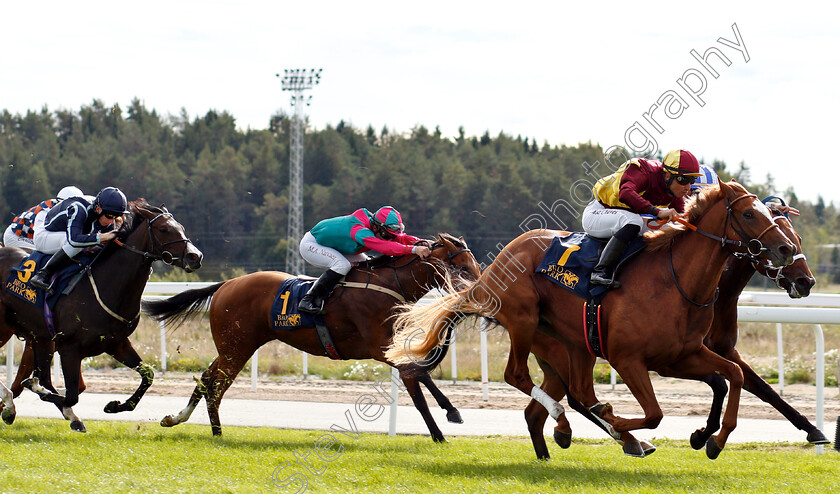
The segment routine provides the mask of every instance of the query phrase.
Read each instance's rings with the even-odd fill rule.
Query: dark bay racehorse
[[[219,405],[225,392],[256,350],[269,341],[278,340],[307,353],[323,356],[325,351],[313,327],[290,330],[276,330],[272,328],[270,309],[280,286],[293,275],[280,272],[256,272],[202,289],[190,290],[164,300],[143,303],[144,311],[159,320],[183,320],[202,308],[212,296],[209,313],[211,331],[219,355],[203,374],[185,409],[162,420],[162,426],[172,426],[186,422],[203,396],[206,400],[213,435],[221,435]],[[431,256],[425,261],[414,255],[374,260],[355,267],[346,277],[346,282],[375,285],[367,289],[339,285],[328,301],[324,318],[338,352],[343,359],[373,359],[391,365],[382,355],[391,340],[393,307],[400,302],[394,295],[398,294],[408,302],[416,302],[432,288],[447,286],[451,272],[476,280],[480,272],[477,262],[464,241],[447,234],[441,234],[431,246]],[[399,369],[402,380],[435,441],[445,441],[433,418],[418,384],[423,383],[447,412],[448,421],[461,423],[460,414],[437,388],[425,369],[411,365]],[[375,291],[379,287],[391,292]]]
[[[55,335],[50,333],[41,309],[4,290],[0,294],[0,334],[11,332],[27,340],[34,350],[34,378],[23,383],[40,395],[42,400],[54,403],[68,418],[72,418],[70,407],[77,403],[81,384],[81,362],[83,358],[107,353],[126,366],[137,371],[141,377],[141,384],[126,402],[113,401],[104,410],[110,413],[133,410],[153,380],[153,369],[143,362],[128,339],[135,329],[139,320],[141,295],[150,274],[153,261],[162,260],[191,272],[201,267],[202,254],[188,239],[183,228],[164,207],[155,207],[140,199],[129,204],[130,212],[117,239],[105,247],[72,292],[60,298],[53,309]],[[2,248],[0,252],[0,279],[5,283],[12,268],[19,265],[27,253],[17,248]],[[60,356],[66,387],[66,396],[57,394],[51,382],[50,369],[53,342]],[[78,420],[71,420],[71,428],[84,432],[84,424]],[[24,272],[27,279],[32,272]]]
[[[472,286],[448,295],[431,305],[411,308],[400,315],[395,322],[394,343],[385,356],[397,364],[412,362],[420,364],[437,346],[455,318],[473,314],[494,319],[507,329],[512,343],[504,380],[543,404],[556,420],[563,412],[563,407],[532,382],[527,363],[537,331],[564,342],[570,359],[569,401],[573,408],[595,421],[619,440],[622,433],[641,428],[656,428],[663,416],[648,375],[650,369],[667,376],[696,378],[720,372],[730,383],[729,398],[720,433],[707,441],[707,456],[716,459],[736,425],[743,374],[738,366],[707,349],[702,343],[713,318],[712,304],[730,249],[765,255],[776,267],[792,264],[795,248],[780,231],[764,204],[738,184],[731,182],[704,190],[688,211],[688,220],[695,229],[676,228],[650,235],[645,249],[620,274],[621,283],[633,290],[613,290],[602,300],[601,329],[607,335],[602,345],[608,360],[621,376],[644,411],[644,417],[627,419],[613,415],[611,407],[600,404],[595,396],[592,372],[596,358],[588,351],[582,318],[584,300],[535,273],[552,239],[567,232],[539,230],[527,232],[508,244]]]
[[[797,248],[793,264],[779,269],[741,257],[732,256],[728,259],[719,283],[719,298],[715,303],[713,323],[703,343],[714,352],[738,364],[744,374],[744,389],[752,393],[778,410],[794,425],[807,433],[807,440],[813,444],[825,444],[829,442],[821,431],[780,397],[741,357],[735,348],[738,336],[737,305],[739,296],[752,276],[756,271],[775,280],[780,287],[786,290],[791,298],[807,297],[815,281],[801,249],[801,240],[788,217],[771,204],[771,212],[780,229]],[[564,346],[558,340],[536,333],[532,350],[545,375],[541,388],[557,401],[566,396],[562,381],[568,382],[569,360]],[[691,434],[691,444],[696,449],[701,448],[712,434],[720,428],[720,416],[727,387],[721,375],[703,376],[703,381],[708,383],[714,392],[713,404],[705,427]],[[550,457],[543,434],[543,428],[548,416],[547,409],[532,399],[525,410],[525,418],[537,457],[544,460]],[[558,420],[554,435],[555,441],[563,448],[569,447],[571,440],[571,429],[564,413]]]

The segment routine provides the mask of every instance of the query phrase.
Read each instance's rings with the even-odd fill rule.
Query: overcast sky
[[[557,145],[593,141],[605,146],[652,143],[664,151],[685,147],[707,162],[722,158],[733,171],[742,160],[751,168],[754,181],[763,183],[770,172],[780,191],[792,185],[802,199],[840,202],[838,162],[830,148],[838,138],[840,51],[839,7],[827,7],[831,2],[758,2],[732,6],[733,2],[603,2],[473,2],[221,1],[69,2],[50,1],[5,3],[2,8],[4,48],[0,52],[0,108],[16,113],[43,108],[76,110],[96,98],[126,108],[135,96],[163,115],[177,115],[183,107],[193,119],[212,109],[231,112],[241,128],[263,129],[278,110],[290,111],[289,96],[275,75],[287,68],[323,68],[321,84],[310,92],[313,98],[306,114],[317,130],[344,120],[357,127],[406,132],[420,124],[453,137],[463,125],[468,136],[503,132]]]

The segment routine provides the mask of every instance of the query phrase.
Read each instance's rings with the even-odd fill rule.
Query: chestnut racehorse
[[[313,355],[325,355],[314,327],[275,331],[270,318],[270,309],[279,287],[293,275],[280,272],[256,272],[205,288],[187,291],[165,300],[144,302],[144,311],[158,320],[183,320],[202,308],[212,295],[209,311],[210,329],[219,355],[203,374],[186,407],[179,414],[165,417],[160,425],[171,426],[186,422],[203,396],[206,400],[213,435],[221,435],[219,408],[224,393],[256,350],[269,341],[278,340]],[[431,246],[431,256],[423,262],[418,256],[387,257],[358,265],[347,276],[345,281],[373,285],[370,289],[339,286],[328,300],[324,320],[339,353],[343,359],[373,359],[389,364],[383,354],[391,338],[393,309],[400,301],[391,294],[397,293],[408,302],[416,302],[432,288],[448,286],[452,274],[463,275],[472,280],[477,279],[480,272],[478,264],[464,241],[447,234],[441,234]],[[435,441],[444,441],[444,437],[433,419],[419,386],[422,382],[446,411],[449,422],[461,423],[460,414],[438,389],[424,368],[408,366],[400,370],[402,380]],[[373,290],[383,287],[392,293]]]
[[[385,356],[395,363],[420,363],[436,347],[454,319],[473,314],[494,319],[507,329],[512,343],[504,377],[508,383],[539,401],[556,420],[564,411],[561,405],[535,385],[530,377],[527,361],[537,330],[566,344],[570,360],[569,400],[572,407],[598,422],[618,440],[625,431],[657,427],[663,417],[648,374],[649,369],[667,376],[696,378],[720,372],[730,383],[730,393],[720,433],[707,441],[707,456],[716,459],[736,425],[743,374],[738,366],[707,349],[702,342],[712,321],[718,283],[731,249],[766,256],[776,267],[792,264],[795,246],[782,234],[765,205],[740,185],[732,181],[704,190],[687,211],[690,227],[673,228],[646,236],[647,248],[633,259],[619,276],[625,289],[609,291],[602,303],[601,325],[606,341],[602,342],[608,360],[621,376],[644,411],[644,417],[628,419],[613,415],[611,407],[600,404],[595,396],[592,372],[596,358],[588,351],[582,317],[584,300],[535,273],[552,239],[567,232],[541,230],[526,232],[508,244],[472,286],[448,295],[432,305],[407,309],[396,319],[394,341]]]
[[[785,289],[791,298],[807,297],[815,281],[801,249],[801,239],[794,229],[790,219],[772,204],[769,209],[781,230],[796,247],[797,251],[793,264],[780,269],[742,257],[731,256],[727,262],[719,283],[720,296],[715,303],[713,323],[703,343],[714,352],[738,364],[744,374],[744,389],[752,393],[778,410],[794,425],[807,433],[807,440],[813,444],[828,444],[828,440],[821,431],[791,406],[745,362],[735,348],[738,336],[737,313],[738,298],[748,282],[756,271],[775,280],[779,287]],[[544,378],[541,388],[558,401],[566,395],[562,381],[568,382],[569,362],[565,347],[558,340],[536,333],[532,350],[544,372]],[[715,394],[706,427],[691,433],[691,444],[696,449],[701,448],[712,434],[720,428],[720,416],[727,388],[722,376],[712,375],[701,379],[709,384]],[[531,400],[525,410],[525,418],[537,457],[544,460],[550,457],[543,433],[543,428],[548,416],[546,409],[535,400]],[[553,439],[563,448],[568,448],[571,442],[571,429],[564,413],[558,420]]]

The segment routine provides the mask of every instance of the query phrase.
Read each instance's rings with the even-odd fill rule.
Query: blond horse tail
[[[414,364],[426,367],[435,364],[441,350],[440,345],[447,345],[451,339],[447,337],[450,328],[465,316],[476,315],[492,317],[497,310],[497,305],[478,281],[457,292],[448,294],[430,304],[405,305],[400,308],[404,311],[395,317],[393,341],[384,355],[394,365]]]

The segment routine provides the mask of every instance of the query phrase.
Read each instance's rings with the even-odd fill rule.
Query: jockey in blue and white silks
[[[116,230],[121,226],[124,214],[128,213],[128,205],[124,193],[115,187],[106,187],[99,192],[93,202],[84,197],[74,197],[61,202],[47,213],[42,226],[36,222],[34,237],[35,248],[40,252],[53,255],[50,259],[30,280],[31,285],[52,293],[49,278],[85,248],[100,245],[116,238]]]

